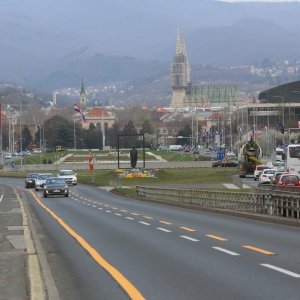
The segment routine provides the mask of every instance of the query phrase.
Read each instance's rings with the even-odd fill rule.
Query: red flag
[[[93,163],[91,163],[93,162],[89,163],[89,169],[92,174],[93,168]]]

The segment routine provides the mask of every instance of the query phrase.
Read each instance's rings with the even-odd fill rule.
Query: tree
[[[149,121],[150,120],[145,120],[142,125],[142,127],[140,131],[141,134],[153,134],[154,132],[154,130]]]
[[[22,131],[22,144],[23,148],[27,149],[30,144],[32,143],[33,139],[29,129],[27,126],[25,126]]]
[[[137,136],[131,136],[138,133],[137,129],[135,128],[133,122],[130,120],[129,119],[127,126],[126,124],[121,132],[121,134],[125,135],[126,137],[121,139],[120,142],[120,147],[125,147],[130,148],[135,145],[136,145],[137,141]]]
[[[108,145],[115,148],[117,147],[117,138],[120,133],[121,133],[121,129],[120,128],[119,123],[115,122],[112,126],[112,127],[107,129],[106,134],[106,141],[107,145]]]
[[[191,128],[189,124],[186,124],[184,128],[180,129],[178,133],[178,136],[182,136],[184,138],[178,138],[176,144],[180,144],[182,145],[186,144],[190,144],[190,138],[192,134],[192,132]]]

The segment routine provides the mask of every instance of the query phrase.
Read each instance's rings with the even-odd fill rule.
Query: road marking
[[[227,239],[213,235],[207,234],[206,236],[211,238],[214,239],[222,241],[229,241]]]
[[[150,220],[154,219],[152,217],[144,216],[143,217]]]
[[[110,206],[106,204],[103,206],[108,207]]]
[[[107,271],[125,291],[131,299],[139,300],[143,300],[145,299],[139,291],[125,276],[112,265],[108,263],[101,254],[94,249],[84,238],[77,233],[68,225],[51,210],[46,206],[43,203],[35,194],[32,190],[31,193],[36,201],[44,210],[48,212],[50,216],[54,219],[81,245],[99,265]]]
[[[156,229],[166,232],[170,233],[171,232],[173,231],[166,229],[165,228],[157,227]]]
[[[141,224],[149,226],[151,224],[141,221],[138,222],[141,223]]]
[[[97,206],[96,205],[92,205],[92,207],[97,208]]]
[[[113,207],[111,207],[111,209],[116,210],[119,208]]]
[[[123,212],[127,213],[127,211],[125,210],[121,210],[121,212]]]
[[[296,278],[300,278],[300,274],[295,273],[282,268],[277,267],[269,264],[262,264],[260,265],[277,271],[285,274]]]
[[[188,240],[195,242],[196,242],[200,241],[198,240],[188,236],[182,236],[181,234],[180,238],[181,237]]]
[[[252,245],[244,245],[243,248],[246,248],[260,253],[268,255],[274,255],[275,253],[259,248],[251,246]]]
[[[128,217],[125,218],[129,220],[134,220],[134,218]]]
[[[226,249],[219,247],[211,247],[214,249],[228,254],[234,256],[238,256],[241,254],[236,253]]]
[[[192,228],[186,227],[178,227],[181,229],[191,232],[195,232],[196,230]]]
[[[159,221],[160,223],[168,225],[172,225],[172,223],[167,221]]]
[[[117,213],[114,214],[117,216],[123,216],[121,214]]]
[[[106,212],[111,213],[111,211],[109,210],[105,210]]]
[[[223,184],[223,186],[224,186],[228,189],[241,189],[239,187],[233,184]]]
[[[103,208],[99,207],[98,210],[103,210]]]
[[[140,214],[136,213],[130,213],[133,215],[138,216]]]

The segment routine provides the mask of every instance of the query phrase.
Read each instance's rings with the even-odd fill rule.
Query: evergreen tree
[[[127,125],[125,125],[121,133],[121,134],[126,135],[120,139],[120,147],[130,148],[136,145],[138,137],[133,135],[138,134],[138,132],[133,123],[131,120],[129,120]]]
[[[27,149],[30,144],[32,143],[33,139],[28,127],[26,126],[25,126],[22,131],[22,144],[23,148]]]

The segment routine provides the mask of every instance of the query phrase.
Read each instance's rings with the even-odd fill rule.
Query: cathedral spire
[[[86,94],[85,91],[83,80],[82,78],[81,90],[80,95],[85,95]]]
[[[181,36],[180,27],[178,26],[177,32],[177,36],[176,51],[176,55],[181,54],[182,54],[182,43]]]

